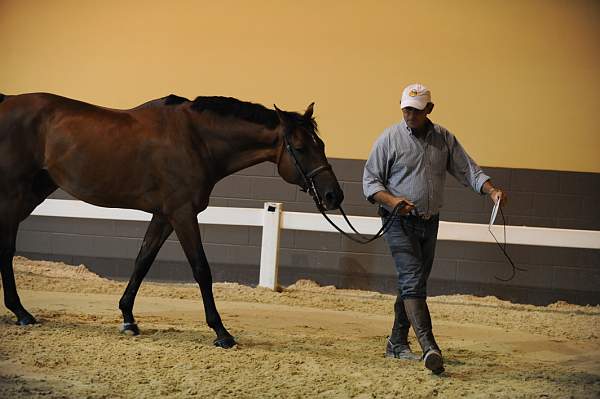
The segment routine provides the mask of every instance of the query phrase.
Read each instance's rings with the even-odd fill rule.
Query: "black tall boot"
[[[444,371],[443,360],[440,349],[433,336],[431,318],[425,298],[408,298],[403,300],[406,313],[414,330],[420,345],[423,351],[423,359],[426,367],[435,374],[439,374]]]
[[[395,317],[391,334],[387,340],[385,356],[388,357],[398,358],[408,360],[420,360],[420,357],[414,354],[411,349],[408,342],[408,334],[410,327],[410,322],[406,314],[403,301],[399,293],[398,293],[394,307]]]

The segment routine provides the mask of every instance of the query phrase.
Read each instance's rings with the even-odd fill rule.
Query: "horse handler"
[[[440,125],[431,122],[428,118],[434,107],[429,89],[421,84],[411,84],[404,89],[400,102],[403,118],[401,122],[387,128],[375,142],[364,169],[363,180],[363,192],[370,202],[379,204],[380,213],[384,221],[391,216],[391,211],[399,204],[404,205],[385,237],[395,262],[398,278],[398,295],[394,306],[395,318],[391,334],[387,340],[385,357],[415,360],[423,359],[426,368],[437,374],[444,372],[442,353],[434,338],[430,314],[426,303],[428,278],[433,264],[439,221],[439,211],[442,205],[446,170],[465,186],[470,186],[476,193],[489,195],[494,202],[506,200],[506,195],[492,184],[490,179],[466,152],[454,135]],[[409,328],[411,324],[422,349],[422,359],[412,352],[407,339]]]

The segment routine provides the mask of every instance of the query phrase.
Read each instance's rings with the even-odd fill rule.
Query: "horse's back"
[[[0,187],[4,176],[19,167],[20,171],[17,175],[11,172],[13,181],[21,181],[39,171],[45,171],[55,184],[73,196],[96,205],[139,209],[151,211],[161,204],[163,194],[160,187],[166,184],[169,191],[174,187],[180,191],[205,178],[205,161],[193,151],[186,151],[191,145],[191,133],[187,121],[187,99],[176,96],[169,96],[158,99],[129,110],[117,110],[98,106],[47,93],[34,93],[5,97],[0,104]],[[11,154],[7,158],[1,154]]]
[[[10,95],[2,95],[2,99],[0,102],[0,134],[8,134],[17,130],[23,130],[32,134],[36,132],[39,125],[47,125],[49,119],[51,119],[57,111],[77,111],[96,108],[96,106],[83,102],[48,93],[26,93],[28,94]]]
[[[70,149],[70,144],[78,140],[77,136],[84,140],[90,141],[94,139],[93,135],[96,129],[90,128],[99,125],[96,121],[103,121],[108,122],[118,120],[120,124],[127,123],[127,117],[118,112],[96,106],[91,104],[48,93],[29,93],[17,95],[2,95],[0,103],[0,154],[7,154],[0,157],[0,174],[17,178],[21,175],[31,174],[33,170],[46,169],[50,163],[57,161],[61,155]],[[56,155],[52,161],[48,159],[50,152]]]
[[[21,153],[21,157],[26,155],[22,152],[33,151],[43,152],[42,148],[45,140],[45,135],[52,127],[56,119],[57,113],[64,112],[70,112],[75,113],[81,110],[88,109],[95,106],[89,104],[48,93],[29,93],[17,95],[3,95],[0,104],[0,149],[13,151],[15,153]]]
[[[36,204],[35,198],[49,193],[55,189],[42,167],[44,155],[43,140],[43,133],[44,119],[41,111],[44,107],[45,100],[43,95],[36,94],[18,95],[9,95],[1,94],[0,99],[0,204],[8,198],[21,198],[20,202]]]
[[[121,115],[131,110],[122,110],[99,106],[86,102],[54,94],[40,92],[38,93],[28,93],[16,95],[7,95],[1,94],[0,105],[0,118],[4,118],[9,114],[14,118],[23,117],[26,115],[34,116],[37,118],[49,117],[56,113],[60,115],[68,115],[72,113],[95,113],[109,115]]]
[[[18,95],[1,95],[0,104],[0,154],[8,154],[0,158],[0,170],[4,172],[11,168],[27,168],[35,161],[39,161],[40,141],[45,120],[43,116],[43,111],[50,99],[43,93],[33,93]]]
[[[28,93],[12,95],[0,94],[0,110],[1,113],[4,107],[8,106],[24,108],[33,108],[50,104],[55,103],[57,104],[61,102],[67,103],[71,102],[73,103],[88,104],[83,102],[58,95],[50,93],[40,92],[33,93]]]

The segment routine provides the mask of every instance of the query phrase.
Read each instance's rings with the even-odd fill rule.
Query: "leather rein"
[[[314,178],[323,171],[332,171],[332,167],[329,163],[319,166],[307,173],[304,170],[298,159],[294,149],[290,143],[285,132],[283,134],[285,148],[292,158],[295,168],[304,181],[304,185],[302,186],[301,190],[310,194],[314,201],[318,210],[329,223],[339,232],[347,238],[355,242],[362,244],[367,244],[381,237],[387,232],[398,215],[400,210],[405,204],[399,203],[392,211],[390,215],[385,221],[379,231],[371,237],[367,237],[358,232],[351,223],[340,204],[339,210],[350,229],[359,237],[355,237],[343,231],[340,227],[335,224],[325,212],[323,201],[317,190],[314,182]]]

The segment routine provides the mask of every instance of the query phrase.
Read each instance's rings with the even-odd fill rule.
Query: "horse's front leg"
[[[174,228],[179,240],[191,266],[194,278],[199,285],[203,301],[207,323],[215,332],[217,337],[214,341],[214,345],[224,348],[232,348],[236,343],[234,338],[225,328],[216,307],[212,290],[212,278],[209,266],[202,244],[196,214],[189,209],[182,209],[170,218],[171,223]]]
[[[146,233],[138,255],[135,262],[135,267],[124,293],[119,303],[119,307],[122,312],[124,321],[122,331],[127,334],[138,335],[139,331],[132,312],[136,295],[141,284],[144,278],[148,272],[161,247],[173,230],[172,226],[164,216],[154,214]]]

